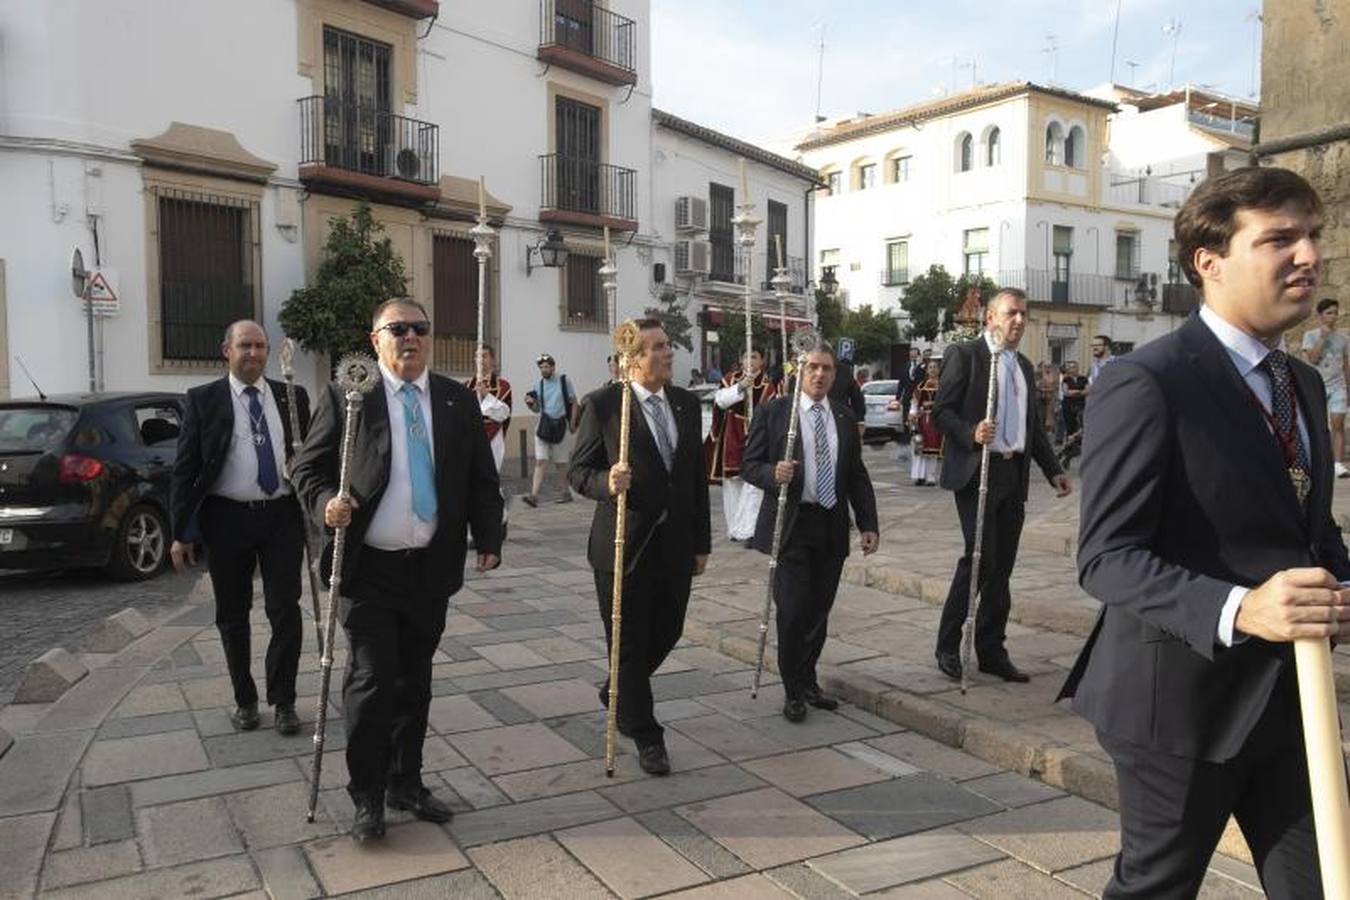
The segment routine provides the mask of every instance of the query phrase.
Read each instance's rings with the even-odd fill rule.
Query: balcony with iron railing
[[[606,226],[618,231],[636,231],[638,227],[636,207],[636,171],[590,159],[565,156],[556,153],[540,155],[541,197],[539,218],[541,222],[594,227]]]
[[[786,271],[791,281],[788,292],[797,295],[804,294],[806,289],[806,279],[805,262],[803,258],[790,256],[786,258]],[[767,272],[769,277],[761,282],[761,290],[773,292],[774,288],[771,278],[777,273],[772,269]],[[738,281],[743,284],[743,276],[738,276]]]
[[[635,22],[590,0],[540,0],[540,34],[537,58],[541,61],[580,73],[612,85],[636,85],[637,26]]]
[[[439,126],[398,115],[364,104],[343,101],[335,97],[311,96],[299,100],[301,135],[299,179],[308,186],[318,185],[328,189],[398,202],[420,204],[439,199]]]
[[[1072,306],[1110,307],[1127,301],[1127,291],[1132,291],[1132,284],[1121,288],[1122,283],[1110,275],[1059,273],[1053,271],[1033,269],[1018,269],[999,272],[997,282],[1000,287],[1015,287],[1027,292],[1029,301]]]
[[[909,284],[910,278],[908,267],[893,267],[886,265],[880,271],[880,282],[882,286],[889,287],[899,287]]]
[[[1161,208],[1180,209],[1196,185],[1190,183],[1179,183],[1148,174],[1134,175],[1122,172],[1107,172],[1103,173],[1106,204],[1116,206],[1145,206]]]

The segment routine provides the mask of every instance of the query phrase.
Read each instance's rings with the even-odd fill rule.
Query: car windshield
[[[16,454],[23,453],[42,453],[55,448],[64,440],[78,417],[78,411],[72,408],[45,406],[0,406],[0,453]]]
[[[896,391],[897,383],[895,380],[883,380],[879,381],[872,381],[863,385],[861,390],[864,395],[889,394],[893,395]]]

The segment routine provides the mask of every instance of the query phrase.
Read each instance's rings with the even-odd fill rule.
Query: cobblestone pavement
[[[306,737],[281,738],[269,729],[235,735],[227,721],[230,691],[203,584],[183,607],[52,704],[0,709],[0,725],[17,739],[0,762],[0,897],[191,896],[311,897],[336,895],[555,898],[663,895],[700,898],[839,897],[1073,897],[1099,893],[1117,847],[1117,819],[1109,809],[1010,771],[850,704],[793,726],[780,716],[781,691],[771,674],[758,700],[748,698],[749,664],[707,644],[738,641],[763,601],[763,557],[721,544],[697,590],[688,636],[654,680],[676,774],[661,780],[642,775],[625,740],[614,780],[603,773],[603,715],[594,692],[607,663],[583,546],[589,502],[516,510],[504,569],[472,580],[454,600],[438,656],[426,757],[427,783],[458,812],[449,826],[432,826],[394,812],[385,844],[356,848],[345,835],[352,811],[344,790],[340,709],[332,705],[318,821],[309,826],[303,815],[312,748]],[[935,609],[873,588],[847,586],[847,596],[895,618],[884,651],[868,649],[850,612],[841,612],[831,643],[836,658],[899,660],[909,651],[890,643]],[[1258,897],[1251,867],[1216,856],[1204,897]],[[312,719],[320,674],[308,635],[299,684],[303,717]],[[927,647],[914,651],[912,682],[931,677]],[[888,485],[883,451],[874,451],[878,481]],[[256,633],[266,635],[266,620],[255,609]]]

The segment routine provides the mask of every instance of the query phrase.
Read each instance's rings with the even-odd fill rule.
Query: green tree
[[[723,322],[718,329],[721,365],[725,372],[740,366],[743,358],[745,342],[744,338],[745,322],[743,312],[739,311],[723,310]],[[761,315],[755,312],[752,316],[753,346],[766,354],[774,338]]]
[[[942,265],[933,265],[926,272],[915,277],[906,290],[900,304],[911,317],[910,336],[932,341],[941,333],[951,329],[954,306],[957,301],[956,284]]]
[[[644,310],[645,315],[660,320],[672,346],[693,352],[692,331],[692,324],[679,300],[678,295],[673,294],[660,298],[661,306],[649,307]]]
[[[816,294],[816,308],[818,327],[822,335],[831,342],[836,342],[843,333],[845,311],[842,303],[837,295],[833,297],[817,289]]]
[[[895,320],[887,311],[874,311],[870,304],[865,304],[855,309],[849,310],[845,317],[843,328],[846,335],[854,338],[856,345],[854,356],[855,365],[888,361],[892,344],[899,340],[898,328]]]
[[[355,350],[369,352],[370,319],[375,308],[385,300],[406,295],[406,282],[403,261],[393,249],[389,237],[378,237],[384,226],[374,220],[368,203],[362,201],[355,206],[350,217],[334,217],[321,264],[311,285],[294,290],[280,310],[279,321],[287,335],[293,338],[307,351],[326,354],[335,363],[340,356]]]
[[[957,279],[953,291],[954,296],[953,313],[964,303],[968,290],[973,286],[978,288],[981,306],[986,306],[998,289],[998,285],[987,276],[966,274]]]

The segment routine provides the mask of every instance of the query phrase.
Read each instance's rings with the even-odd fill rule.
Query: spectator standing
[[[539,492],[550,469],[556,467],[561,485],[561,495],[556,499],[558,503],[571,502],[572,498],[563,467],[568,457],[564,446],[568,432],[576,430],[578,411],[575,393],[565,374],[558,373],[555,359],[545,352],[536,359],[540,374],[536,389],[526,394],[526,405],[539,415],[535,445],[535,465],[530,493],[521,498],[530,507],[537,507]]]
[[[1347,405],[1347,384],[1350,380],[1350,352],[1346,336],[1336,329],[1339,312],[1338,301],[1327,297],[1317,304],[1317,324],[1303,335],[1302,346],[1305,359],[1319,370],[1325,388],[1335,473],[1337,478],[1343,478],[1350,474],[1343,462],[1344,452],[1344,436]]]

